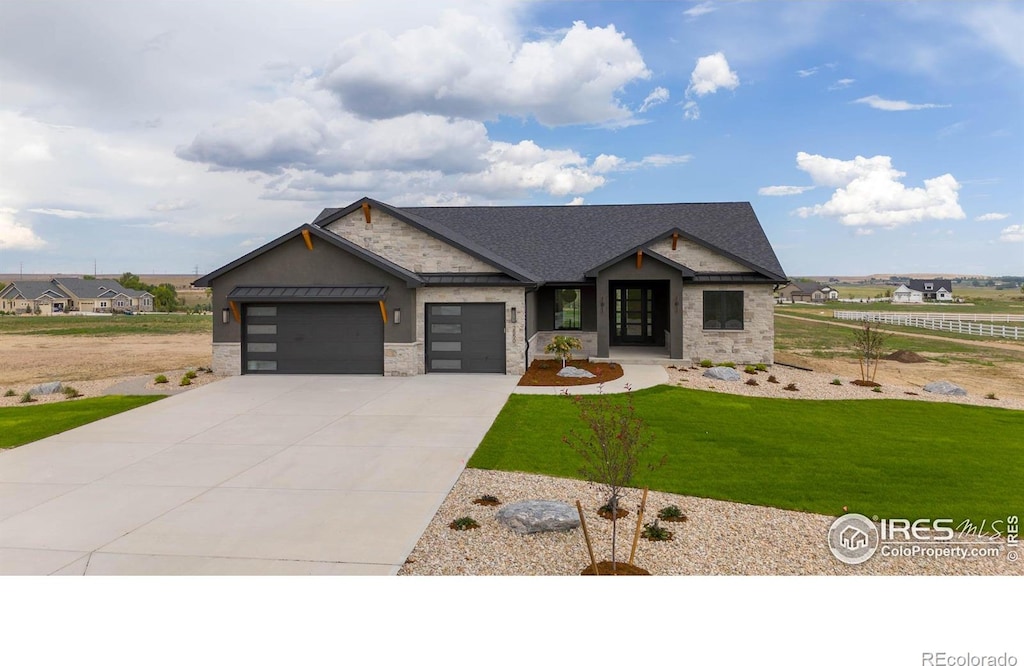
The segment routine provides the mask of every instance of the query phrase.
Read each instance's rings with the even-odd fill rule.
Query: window
[[[722,329],[727,330],[743,330],[743,291],[705,291],[703,295],[703,329],[708,330]]]
[[[554,289],[554,330],[581,330],[581,289]]]
[[[933,283],[926,283],[925,282],[924,287],[926,291],[931,291],[935,288],[934,287]]]
[[[277,315],[277,306],[249,306],[246,311],[247,316],[268,316],[272,317]]]

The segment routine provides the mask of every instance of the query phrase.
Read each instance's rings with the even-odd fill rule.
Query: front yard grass
[[[61,402],[49,403],[33,406],[0,408],[0,448],[14,448],[125,411],[159,400],[166,396],[105,396],[79,400],[68,403]]]
[[[635,392],[633,405],[655,435],[649,460],[666,456],[666,464],[652,472],[642,467],[634,477],[635,485],[667,492],[832,515],[854,512],[882,518],[952,518],[958,526],[962,520],[1001,520],[1024,511],[1020,480],[1024,467],[1024,412],[992,408],[901,400],[853,400],[821,401],[756,398],[662,386]],[[579,459],[561,439],[570,428],[583,429],[571,400],[564,397],[512,395],[469,463],[470,467],[578,478]]]

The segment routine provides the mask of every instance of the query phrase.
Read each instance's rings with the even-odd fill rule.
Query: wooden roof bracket
[[[636,259],[636,268],[639,269],[642,267],[643,254],[643,250],[637,250]]]
[[[367,202],[363,202],[361,206],[364,216],[366,224],[368,225],[372,223],[371,216],[371,205]]]
[[[387,312],[385,304],[383,300],[378,301],[381,313],[382,319],[384,324],[388,324]]]
[[[231,310],[233,317],[236,322],[240,322],[240,311],[238,305],[235,301],[229,301],[228,304]]]
[[[306,245],[309,250],[313,250],[313,245],[311,235],[308,229],[303,229],[301,232],[302,237]]]
[[[672,249],[673,251],[677,250],[677,244],[679,236],[678,232],[673,232],[672,237]]]

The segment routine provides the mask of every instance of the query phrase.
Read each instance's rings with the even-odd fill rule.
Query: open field
[[[170,335],[188,333],[199,333],[210,335],[212,328],[212,315],[156,314],[141,315],[79,316],[66,315],[44,316],[0,316],[0,334],[71,336],[101,336],[106,337],[136,335]]]

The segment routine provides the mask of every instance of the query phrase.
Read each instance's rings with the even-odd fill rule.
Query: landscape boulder
[[[62,383],[58,381],[56,382],[51,382],[42,384],[29,389],[29,394],[34,395],[49,395],[59,393],[62,389]]]
[[[931,382],[923,387],[923,390],[927,392],[941,395],[960,396],[966,396],[967,392],[962,388],[946,380]]]
[[[703,376],[715,379],[727,381],[738,381],[742,378],[740,372],[733,368],[722,366],[710,368],[703,373]]]
[[[584,369],[571,366],[566,366],[556,374],[561,377],[586,378],[593,378],[597,376]]]
[[[578,513],[575,507],[563,502],[547,500],[528,500],[507,505],[498,510],[496,514],[497,520],[513,531],[522,534],[545,532],[563,532],[579,527],[580,523]]]

